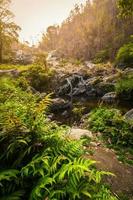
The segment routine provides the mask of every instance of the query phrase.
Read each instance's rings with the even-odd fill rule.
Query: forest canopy
[[[132,0],[124,4],[120,1],[112,0],[104,0],[100,1],[98,0],[94,0],[93,3],[89,0],[87,0],[85,5],[75,5],[74,9],[71,12],[68,18],[59,26],[55,25],[48,28],[46,33],[43,34],[42,40],[39,47],[42,50],[50,51],[56,49],[62,56],[69,57],[74,57],[78,59],[95,59],[99,53],[102,53],[103,60],[110,59],[110,60],[114,59],[116,53],[121,46],[126,43],[130,42],[130,37],[133,33],[133,24],[132,22],[133,18],[131,14],[132,12]],[[118,15],[124,13],[129,16],[125,18],[121,17]]]

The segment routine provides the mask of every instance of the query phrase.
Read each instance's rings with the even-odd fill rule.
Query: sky
[[[31,44],[35,44],[40,38],[42,33],[46,31],[47,27],[54,24],[59,24],[65,19],[68,17],[69,13],[76,3],[79,4],[84,3],[87,1],[85,0],[12,0],[11,9],[15,16],[14,21],[23,29],[20,33],[21,42],[22,41],[27,41]]]

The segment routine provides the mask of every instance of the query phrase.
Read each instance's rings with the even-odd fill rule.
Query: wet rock
[[[91,131],[82,129],[74,128],[73,127],[70,131],[69,136],[73,139],[79,140],[81,137],[86,136],[92,138],[93,136]]]
[[[51,108],[50,106],[52,112],[58,112],[66,110],[71,108],[71,103],[68,101],[63,100],[65,99],[60,98],[56,98],[52,100],[52,103]]]
[[[74,95],[76,96],[83,93],[83,88],[85,92],[85,88],[84,88],[85,86],[84,79],[81,75],[75,74],[73,74],[73,75],[67,78],[65,78],[64,82],[63,82],[61,87],[60,87],[58,92],[59,96],[68,95],[71,93],[74,97]]]
[[[69,117],[69,112],[65,110],[62,114],[63,117]]]
[[[115,84],[113,83],[103,81],[99,83],[99,85],[98,83],[96,87],[97,91],[97,95],[100,97],[103,96],[107,93],[114,91],[115,87]]]
[[[126,120],[133,120],[133,109],[130,110],[126,113],[124,117],[125,117]]]
[[[92,98],[98,97],[97,96],[97,90],[94,88],[92,88],[88,91],[86,91],[87,97]]]
[[[73,75],[68,77],[69,78],[65,78],[64,82],[62,82],[62,84],[57,93],[60,96],[68,96],[72,98],[73,97],[84,97],[88,99],[94,98],[98,98],[101,97],[107,93],[110,92],[114,91],[115,83],[109,82],[104,81],[104,77],[98,76],[99,77],[94,77],[90,78],[82,76],[83,75],[74,74]]]
[[[110,92],[106,94],[102,97],[102,99],[103,101],[109,103],[115,102],[115,101],[117,98],[117,96],[115,92]]]
[[[86,92],[86,88],[85,85],[81,84],[80,85],[80,86],[76,88],[73,89],[72,95],[74,96],[78,96],[85,93]]]

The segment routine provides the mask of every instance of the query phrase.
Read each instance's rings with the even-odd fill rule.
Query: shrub
[[[38,91],[42,92],[45,91],[49,90],[51,89],[51,85],[50,84],[52,80],[54,74],[52,70],[45,68],[42,64],[42,66],[38,64],[39,65],[33,65],[26,71],[22,73],[22,77],[23,75],[28,81],[31,86]]]
[[[133,100],[133,74],[131,73],[132,74],[122,76],[117,82],[115,86],[115,89],[118,95],[121,99]]]
[[[91,112],[89,119],[89,129],[90,127],[92,131],[97,132],[101,132],[103,136],[104,139],[106,139],[106,141],[111,141],[113,145],[131,146],[133,145],[133,133],[132,135],[133,130],[132,125],[126,121],[125,120],[123,116],[121,114],[119,110],[115,109],[110,109],[102,107],[99,108]]]
[[[55,123],[49,122],[46,116],[46,112],[47,108],[50,103],[49,95],[40,101],[37,96],[35,96],[30,92],[26,92],[11,79],[5,79],[0,82],[0,92],[6,91],[10,93],[9,98],[3,98],[0,107],[0,163],[0,199],[9,200],[20,200],[24,199],[39,200],[47,199],[52,200],[63,200],[68,199],[73,200],[77,199],[108,200],[116,200],[116,198],[112,196],[110,192],[102,183],[102,176],[111,174],[103,171],[97,171],[94,165],[95,162],[91,160],[83,158],[84,152],[82,146],[82,141],[70,140],[66,135],[68,128],[62,126],[58,127]]]
[[[131,43],[126,44],[119,49],[117,54],[116,57],[116,63],[120,65],[120,64],[124,64],[122,65],[133,67],[133,42],[129,42]]]

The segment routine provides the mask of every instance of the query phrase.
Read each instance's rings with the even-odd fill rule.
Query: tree
[[[40,49],[49,51],[50,50],[55,50],[57,46],[58,31],[59,27],[55,25],[51,26],[50,25],[47,29],[46,33],[43,34],[42,39],[42,40],[39,46],[40,48]]]
[[[133,15],[133,0],[118,0],[118,6],[120,10],[120,15],[124,17]]]
[[[10,43],[11,45],[12,41],[17,40],[18,36],[18,32],[20,29],[20,27],[16,25],[13,21],[13,17],[14,17],[13,13],[9,10],[9,6],[11,2],[11,0],[0,0],[0,63],[4,62],[3,61],[3,57],[5,53],[4,52],[7,46],[8,46],[8,50],[10,46]]]
[[[108,59],[113,60],[115,57],[116,53],[120,47],[127,43],[131,35],[133,35],[133,22],[132,24],[133,17],[131,16],[124,18],[119,18],[118,16],[119,10],[117,6],[117,0],[92,0],[94,1],[87,0],[85,4],[81,5],[82,6],[75,5],[74,9],[71,11],[69,16],[61,25],[58,29],[58,35],[54,34],[51,38],[51,31],[46,32],[50,34],[43,34],[43,39],[40,44],[40,46],[49,46],[48,50],[53,50],[52,44],[54,40],[56,44],[54,47],[60,55],[69,58],[74,58],[83,60],[94,60],[97,54],[99,59],[100,60]],[[55,40],[52,39],[55,38]]]

